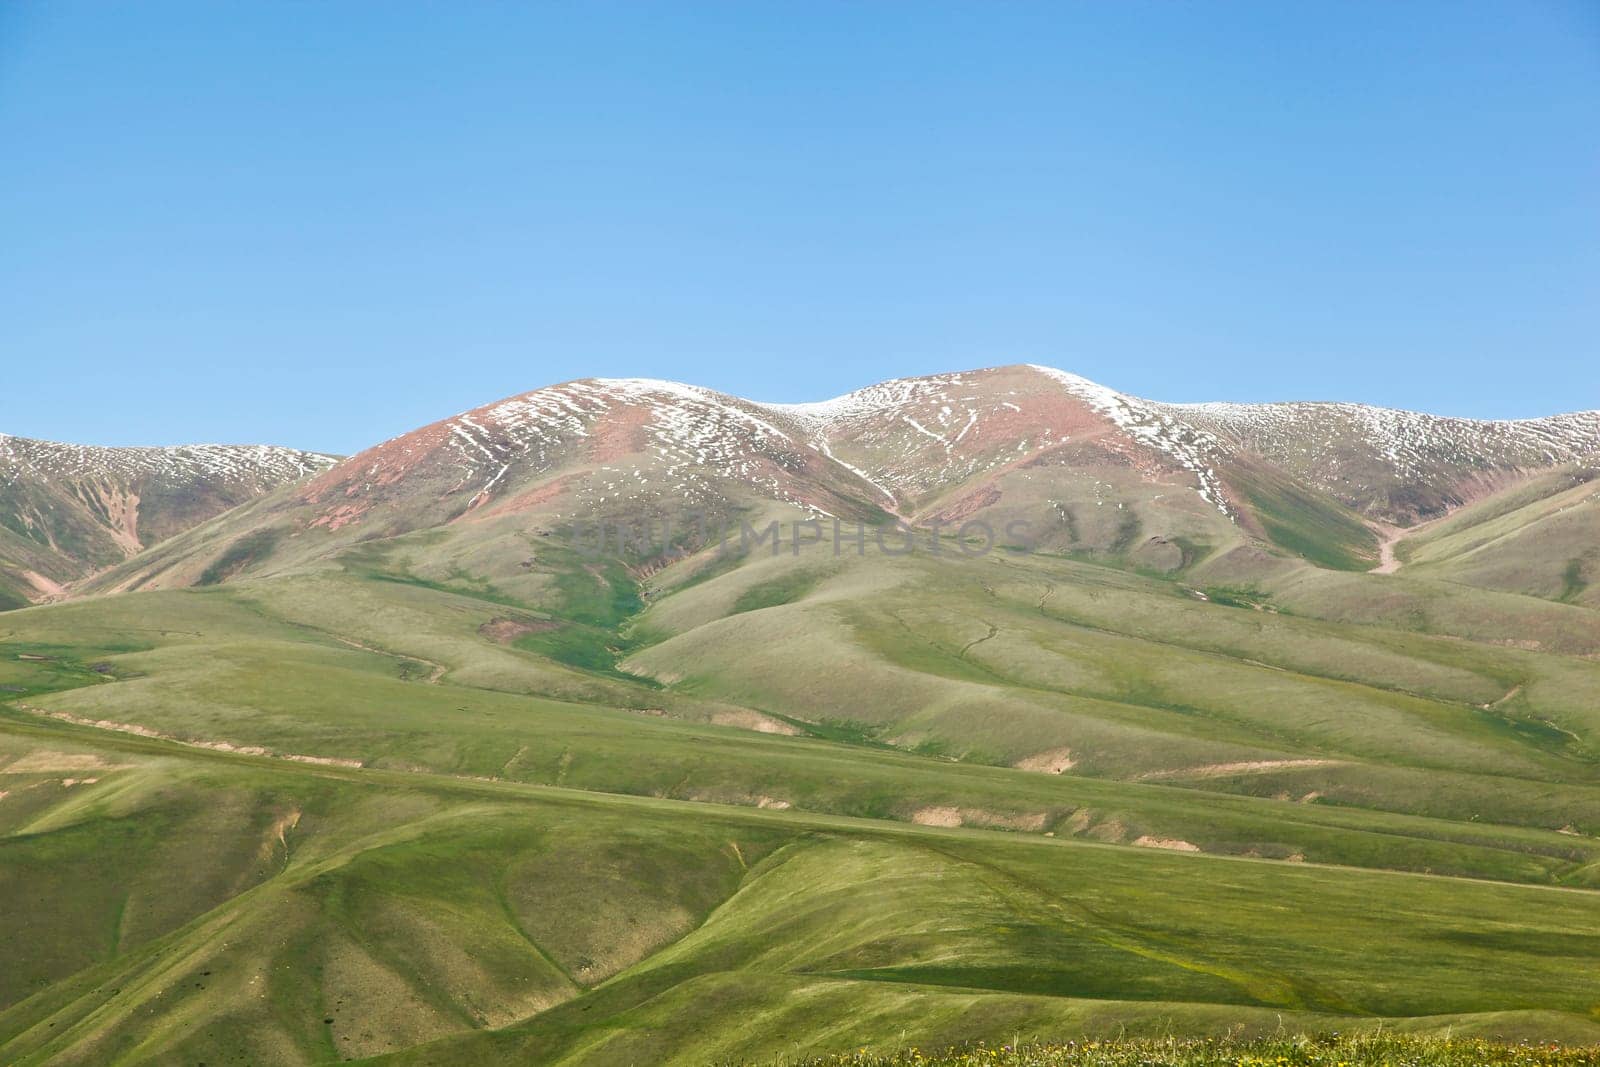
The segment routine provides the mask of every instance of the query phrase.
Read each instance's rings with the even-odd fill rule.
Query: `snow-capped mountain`
[[[1381,530],[1433,517],[1542,472],[1584,464],[1600,454],[1600,412],[1513,422],[1478,422],[1345,404],[1173,404],[1144,400],[1050,367],[1016,365],[890,381],[820,403],[760,403],[681,383],[640,379],[587,379],[550,386],[468,411],[384,442],[326,469],[274,503],[182,539],[160,559],[136,564],[161,583],[183,583],[228,550],[230,539],[257,531],[246,570],[287,551],[296,560],[422,529],[547,531],[580,519],[689,508],[731,514],[776,507],[811,515],[878,521],[889,515],[914,523],[1026,521],[1038,548],[1116,558],[1146,568],[1172,572],[1243,544],[1350,570],[1378,565]]]
[[[1292,403],[1258,404],[1207,403],[1156,405],[1171,416],[1212,436],[1222,454],[1254,453],[1361,512],[1383,519],[1410,522],[1441,515],[1509,476],[1593,460],[1600,454],[1600,412],[1593,411],[1522,420],[1473,420],[1346,403]]]
[[[989,469],[1008,456],[1008,445],[1020,452],[1068,440],[1074,412],[1063,401],[1077,402],[1112,426],[1129,443],[1159,455],[1191,475],[1195,491],[1226,515],[1230,491],[1218,470],[1243,457],[1265,460],[1374,518],[1417,521],[1464,502],[1476,481],[1592,460],[1600,449],[1600,411],[1527,420],[1493,421],[1444,417],[1356,404],[1308,403],[1239,404],[1221,403],[1173,404],[1136,398],[1055,368],[1030,365],[891,381],[820,403],[768,406],[801,418],[828,440],[875,456],[880,472],[901,491],[918,492]]]
[[[193,445],[168,448],[107,448],[56,443],[0,434],[0,601],[16,602],[59,594],[64,584],[122,561],[179,532],[273,489],[333,465],[335,457],[274,446]]]

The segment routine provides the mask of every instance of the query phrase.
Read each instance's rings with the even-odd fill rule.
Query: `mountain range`
[[[35,567],[14,547],[0,557],[15,574],[43,574],[43,590],[95,571],[91,589],[163,588],[315,558],[361,540],[430,528],[547,527],[585,515],[640,516],[693,507],[724,515],[780,508],[867,521],[1028,523],[1036,548],[1094,556],[1169,573],[1196,569],[1228,581],[1281,568],[1286,557],[1350,571],[1400,566],[1396,544],[1421,553],[1423,533],[1436,542],[1414,565],[1489,587],[1553,597],[1585,597],[1597,562],[1586,538],[1595,521],[1589,484],[1600,464],[1600,412],[1518,421],[1472,421],[1350,404],[1165,404],[1138,399],[1048,367],[1014,366],[886,382],[819,404],[762,404],[679,383],[632,379],[589,379],[543,388],[434,423],[342,460],[279,449],[92,450],[8,439],[4,527],[55,556]],[[312,471],[319,476],[126,566],[125,557]],[[55,508],[33,502],[52,484],[69,499]],[[127,527],[127,500],[141,500],[143,527]],[[1525,539],[1541,546],[1536,561],[1519,547]],[[1447,539],[1437,524],[1460,512]]]
[[[271,490],[333,464],[333,456],[268,446],[186,446],[170,448],[105,448],[40,441],[0,434],[0,607],[14,607],[29,600],[64,595],[66,584],[135,555],[158,542]]]
[[[1119,1034],[1409,1031],[1600,1043],[1594,916],[1600,855],[1600,412],[1487,422],[1337,403],[1159,404],[1047,367],[1021,365],[890,381],[821,403],[765,404],[670,381],[592,378],[546,387],[450,417],[341,458],[268,446],[96,449],[0,437],[0,633],[0,1029],[5,1063],[777,1063],[842,1052]],[[590,544],[593,525],[660,533]]]

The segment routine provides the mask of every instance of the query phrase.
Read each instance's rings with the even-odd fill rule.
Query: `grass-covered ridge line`
[[[42,1065],[161,1061],[620,1065],[796,1062],[837,1053],[1095,1038],[1386,1030],[1600,1042],[1593,889],[1600,885],[1599,642],[1582,607],[1424,578],[1332,572],[1257,546],[1242,567],[1224,546],[1181,573],[1022,551],[911,557],[699,553],[676,560],[590,557],[514,522],[475,519],[354,546],[310,568],[282,564],[294,540],[215,587],[66,602],[0,617],[0,939],[0,1062]]]
[[[1593,1067],[1600,1064],[1600,1047],[1540,1044],[1379,1034],[1350,1036],[1307,1036],[1251,1041],[1113,1040],[994,1046],[980,1044],[961,1049],[928,1052],[912,1048],[883,1053],[862,1050],[818,1059],[774,1061],[761,1067]]]

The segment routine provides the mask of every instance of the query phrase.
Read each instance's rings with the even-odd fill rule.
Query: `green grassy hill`
[[[1197,471],[1203,445],[1168,409],[1011,367],[977,383],[937,381],[848,402],[780,410],[650,382],[539,393],[424,431],[180,533],[79,588],[90,596],[0,613],[0,1063],[21,1064],[265,1063],[690,1064],[768,1062],[985,1043],[1386,1031],[1581,1042],[1600,1041],[1600,628],[1580,546],[1596,515],[1582,471],[1507,474],[1468,504],[1384,545],[1359,493],[1326,491],[1257,455]],[[720,548],[704,533],[587,552],[579,534],[586,507],[669,509],[668,478],[737,523],[816,521],[824,504],[877,525],[837,556],[825,537]],[[974,554],[958,528],[970,516],[1034,522],[1034,537]],[[878,547],[891,508],[916,524],[914,554]],[[673,448],[711,432],[698,468]],[[589,420],[566,438],[543,406]],[[1055,418],[1074,432],[1019,450]]]
[[[1396,551],[1411,573],[1433,575],[1455,582],[1525,594],[1593,608],[1600,605],[1600,545],[1594,536],[1600,510],[1600,492],[1593,467],[1555,472],[1469,507],[1400,542]]]
[[[392,1054],[417,1062],[705,1063],[915,1041],[937,1044],[1109,1031],[1207,1033],[1479,1017],[1586,1037],[1600,992],[1582,986],[1600,855],[1592,660],[1481,642],[1434,604],[1428,583],[1354,575],[1422,613],[1401,631],[1307,609],[1352,594],[1314,588],[1315,571],[1240,595],[1054,556],[751,559],[692,581],[693,558],[642,583],[547,548],[547,595],[528,603],[473,582],[412,579],[451,539],[273,579],[75,602],[7,614],[0,622],[1,937],[9,948],[0,1041],[7,1062],[310,1062]],[[1583,608],[1510,597],[1529,634]],[[604,664],[550,634],[599,635]]]
[[[1425,1067],[1493,1067],[1499,1065],[1526,1065],[1530,1067],[1586,1067],[1600,1061],[1600,1048],[1489,1041],[1460,1037],[1418,1037],[1393,1033],[1333,1034],[1248,1040],[1118,1039],[993,1046],[982,1043],[929,1052],[910,1046],[886,1055],[862,1050],[808,1061],[777,1060],[790,1067],[1270,1067],[1391,1067],[1395,1062]]]

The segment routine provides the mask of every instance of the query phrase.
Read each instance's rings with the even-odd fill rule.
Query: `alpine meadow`
[[[1600,1025],[1600,412],[1486,422],[1343,403],[1158,404],[1047,366],[1017,365],[888,381],[823,403],[768,404],[666,380],[590,378],[554,385],[452,416],[344,458],[279,448],[98,449],[0,437],[0,731],[0,1063],[31,1064],[907,1064],[1592,1062]]]
[[[1600,1067],[1600,19],[1600,0],[605,0],[0,0],[0,1067]]]

